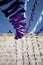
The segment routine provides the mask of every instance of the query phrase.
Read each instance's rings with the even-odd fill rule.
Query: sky
[[[43,0],[38,0],[38,3],[35,10],[35,13],[33,21],[32,20],[31,25],[28,31],[28,33],[32,33],[30,32],[34,33],[38,31],[43,25]],[[10,23],[9,22],[9,21],[1,11],[1,8],[4,9],[10,5],[12,3],[8,4],[4,6],[0,7],[0,33],[6,33],[10,30],[11,30],[13,34],[14,33],[17,31],[12,27],[14,26]],[[25,7],[27,7],[26,14],[26,20],[25,21],[27,25],[26,26],[27,28],[30,17],[32,9],[34,2],[34,0],[30,0],[27,2],[27,6]],[[37,23],[39,19],[40,21],[40,15],[42,18],[40,22],[39,24],[38,22],[38,26]],[[34,31],[35,25],[37,26],[36,29]],[[42,32],[40,33],[43,33],[43,29]],[[1,1],[2,0],[0,0],[0,1]],[[15,1],[16,0],[14,0],[14,1]],[[26,0],[24,0],[24,1],[25,1]],[[41,13],[42,13],[42,14],[41,15]]]

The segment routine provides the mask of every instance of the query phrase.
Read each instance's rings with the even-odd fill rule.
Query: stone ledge
[[[14,34],[0,34],[0,65],[43,65],[43,34],[35,35],[37,34],[33,34],[29,35],[31,34],[26,34],[23,38],[16,40],[14,38]]]

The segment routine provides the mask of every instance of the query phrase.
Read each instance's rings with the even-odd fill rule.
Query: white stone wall
[[[36,34],[30,35],[29,34],[25,35],[22,39],[15,40],[14,38],[14,34],[0,34],[0,65],[43,65],[43,34],[37,35]]]

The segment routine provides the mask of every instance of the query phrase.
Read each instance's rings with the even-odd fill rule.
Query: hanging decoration
[[[9,17],[9,20],[12,23],[13,26],[16,29],[16,35],[15,35],[15,39],[22,38],[26,32],[26,28],[25,25],[27,24],[25,23],[25,18],[23,14],[25,11],[23,7],[20,6],[24,5],[24,2],[22,1],[17,0],[12,3],[8,8],[5,9],[5,10],[1,10],[5,14],[6,17]],[[5,1],[5,4],[3,0],[3,3],[4,3],[3,5],[6,4],[7,2]],[[14,14],[13,13],[14,13]],[[13,14],[13,15],[12,15]]]
[[[1,10],[5,15],[6,18],[9,18],[9,21],[13,25],[13,28],[15,28],[16,29],[16,35],[15,35],[15,39],[19,39],[22,38],[25,35],[25,33],[28,33],[28,31],[31,25],[31,22],[32,22],[35,14],[35,9],[36,9],[36,6],[38,2],[38,0],[35,0],[34,5],[33,5],[32,12],[31,13],[27,28],[26,28],[26,23],[25,20],[26,18],[24,17],[24,14],[26,11],[23,6],[24,6],[24,2],[23,1],[17,0],[15,2],[14,0],[3,0],[3,1],[0,1],[0,7],[3,6],[11,2],[12,2],[9,7],[3,10],[1,9]],[[37,31],[37,34],[39,34],[43,30],[43,27],[39,31]],[[26,2],[27,3],[27,1]],[[26,5],[27,6],[27,4]],[[13,1],[14,1],[14,2]]]

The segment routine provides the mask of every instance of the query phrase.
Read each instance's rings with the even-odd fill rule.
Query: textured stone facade
[[[30,34],[25,35],[22,39],[15,40],[14,38],[14,34],[0,34],[0,65],[43,65],[43,34],[35,35],[37,34],[29,35]]]

